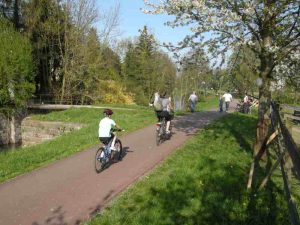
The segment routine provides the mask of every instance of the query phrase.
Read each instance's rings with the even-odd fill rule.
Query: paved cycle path
[[[226,114],[213,111],[190,114],[174,120],[173,135],[171,139],[157,147],[155,140],[155,124],[131,133],[121,138],[126,153],[122,161],[114,164],[102,172],[97,174],[94,169],[94,157],[98,146],[85,150],[65,159],[56,162],[50,165],[10,180],[0,185],[0,225],[58,225],[77,224],[89,218],[96,212],[100,210],[114,197],[126,188],[137,179],[152,169],[169,154],[181,145],[199,129],[203,127],[211,121]]]

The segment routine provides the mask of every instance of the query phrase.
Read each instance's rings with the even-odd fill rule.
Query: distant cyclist
[[[167,98],[166,97],[166,93],[161,94],[161,96],[157,91],[154,95],[154,99],[153,104],[149,104],[154,106],[154,109],[156,113],[158,119],[160,122],[162,118],[165,118],[166,122],[166,133],[169,134],[170,132],[170,123],[173,116],[172,115],[173,109],[171,103],[171,97]]]
[[[149,103],[149,106],[153,106],[155,112],[159,122],[160,120],[159,114],[161,113],[162,109],[162,100],[160,96],[159,92],[155,92],[154,95],[154,100],[153,98],[152,102]]]
[[[163,107],[162,111],[161,116],[165,118],[167,122],[166,125],[166,133],[169,134],[170,132],[170,128],[171,120],[172,120],[174,116],[173,112],[173,108],[171,102],[171,97],[168,97],[168,99],[165,95],[163,99],[162,97],[162,105]]]
[[[103,111],[104,117],[104,118],[100,120],[99,125],[99,131],[98,129],[99,136],[99,140],[105,145],[107,145],[111,141],[110,150],[116,150],[114,146],[114,144],[116,139],[116,135],[117,134],[113,133],[113,129],[116,128],[121,130],[122,128],[117,125],[114,120],[111,119],[112,114],[113,116],[113,111],[110,109],[106,109]]]

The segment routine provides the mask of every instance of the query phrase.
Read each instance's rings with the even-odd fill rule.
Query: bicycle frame
[[[166,140],[166,122],[165,118],[163,118],[155,125],[157,126],[156,131],[156,141],[157,147],[162,141]]]
[[[95,158],[95,169],[97,173],[101,172],[103,169],[108,167],[114,162],[122,160],[123,155],[122,144],[120,140],[121,139],[116,138],[116,134],[107,144],[104,144],[97,150]],[[117,146],[118,146],[116,150],[116,151],[111,150],[111,147],[114,142],[114,147]]]

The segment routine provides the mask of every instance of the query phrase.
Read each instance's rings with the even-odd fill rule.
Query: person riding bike
[[[172,112],[173,110],[171,103],[171,97],[167,98],[166,97],[166,93],[165,93],[161,95],[160,96],[158,92],[156,92],[154,96],[154,100],[153,105],[159,122],[160,120],[161,122],[162,118],[165,118],[166,122],[166,133],[169,134],[170,132],[170,125],[171,121],[173,118]]]
[[[110,150],[116,150],[114,146],[115,141],[116,139],[116,135],[113,131],[114,128],[116,128],[120,130],[122,130],[122,128],[117,125],[115,121],[111,119],[112,114],[113,116],[113,111],[110,109],[105,109],[103,112],[104,116],[105,117],[101,119],[99,123],[99,128],[98,132],[99,136],[100,143],[101,141],[104,145],[108,145],[111,141]]]

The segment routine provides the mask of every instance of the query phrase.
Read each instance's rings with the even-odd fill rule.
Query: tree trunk
[[[270,113],[271,93],[270,86],[271,88],[270,75],[271,75],[272,61],[269,57],[261,57],[261,71],[260,75],[261,83],[259,86],[259,98],[258,119],[256,131],[256,139],[254,147],[254,156],[256,156],[260,150],[265,150],[261,148],[264,148],[263,144],[268,136],[270,123],[270,119],[269,117]]]
[[[15,26],[16,29],[19,30],[21,26],[20,24],[20,20],[19,11],[20,11],[19,6],[19,0],[15,0],[14,3],[13,18],[13,22]]]
[[[269,86],[267,84],[262,86],[259,91],[259,100],[258,119],[256,133],[256,141],[254,147],[254,154],[257,155],[257,153],[261,150],[263,143],[267,137],[268,136],[270,121],[269,117],[270,111],[270,103],[271,97],[269,89],[268,91]]]

